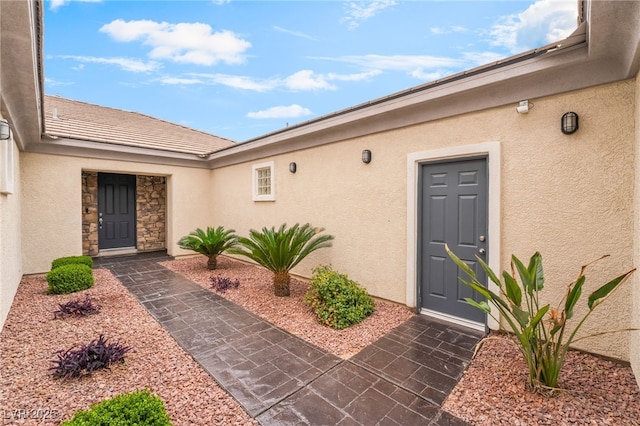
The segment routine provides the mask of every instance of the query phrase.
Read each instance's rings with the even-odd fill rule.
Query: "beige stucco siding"
[[[557,303],[582,264],[607,253],[612,257],[602,262],[588,274],[586,294],[605,280],[633,266],[634,92],[634,82],[628,81],[547,98],[531,99],[533,107],[527,115],[517,114],[513,105],[381,133],[213,170],[211,192],[215,197],[212,205],[214,223],[234,228],[241,233],[264,226],[310,222],[337,236],[333,247],[314,254],[294,272],[308,276],[312,267],[320,263],[329,263],[363,284],[374,295],[401,303],[407,300],[405,277],[408,265],[416,259],[407,259],[407,156],[413,153],[492,142],[500,143],[502,169],[500,178],[501,254],[502,268],[507,268],[512,253],[526,259],[538,249],[543,255],[547,282],[545,301]],[[590,332],[629,326],[631,319],[631,286],[626,286],[591,317],[584,330]],[[273,160],[275,165],[276,202],[253,202],[251,196],[251,164]],[[621,334],[581,342],[580,347],[628,360],[629,334]],[[560,116],[568,110],[580,114],[580,131],[570,136],[560,133]],[[360,159],[362,149],[372,150],[373,161],[367,166]],[[297,174],[288,173],[288,163],[297,162]]]
[[[634,221],[635,225],[634,230],[634,263],[636,267],[640,265],[640,209],[637,207],[640,206],[640,158],[636,150],[635,161],[634,211]],[[633,328],[640,329],[640,273],[636,273],[632,283],[633,288],[632,293],[632,318],[631,325]],[[630,333],[630,351],[631,365],[634,371],[636,378],[640,380],[640,331],[635,331]],[[634,145],[637,150],[640,145],[640,107],[640,74],[636,77],[635,84],[635,102],[633,110],[635,126],[636,128]]]
[[[81,171],[86,170],[117,173],[159,175],[167,177],[167,247],[169,254],[187,254],[176,246],[177,240],[183,235],[198,227],[206,226],[210,221],[209,199],[210,193],[207,184],[211,171],[207,170],[118,161],[102,160],[27,153],[21,156],[23,187],[23,221],[22,225],[24,262],[25,273],[38,273],[48,271],[52,260],[57,257],[82,254],[82,246]]]
[[[0,330],[7,317],[23,273],[21,248],[22,244],[22,237],[20,233],[21,215],[21,205],[20,201],[21,193],[20,170],[20,152],[15,145],[13,150],[14,160],[14,186],[12,194],[0,194],[0,319]],[[13,140],[8,141],[2,140],[1,144],[15,144]],[[6,167],[3,163],[0,167]]]

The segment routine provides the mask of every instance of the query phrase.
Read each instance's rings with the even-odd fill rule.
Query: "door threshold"
[[[125,247],[123,248],[101,249],[99,251],[97,257],[103,257],[135,254],[139,251],[134,247]]]
[[[457,317],[447,314],[423,308],[420,310],[420,314],[438,319],[458,325],[478,331],[485,332],[487,327],[485,324]]]

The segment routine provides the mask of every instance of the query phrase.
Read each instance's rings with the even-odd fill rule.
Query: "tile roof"
[[[162,120],[138,113],[100,106],[63,98],[56,96],[45,95],[44,99],[45,133],[54,137],[141,148],[145,148],[198,155],[205,155],[237,144],[230,140]]]

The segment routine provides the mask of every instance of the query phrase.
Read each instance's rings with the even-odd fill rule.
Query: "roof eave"
[[[2,60],[0,66],[1,81],[11,83],[0,87],[0,106],[2,113],[10,122],[16,143],[21,150],[25,150],[29,145],[39,142],[43,129],[43,113],[42,109],[43,89],[42,49],[43,31],[42,21],[43,11],[43,5],[41,0],[19,1],[1,2],[0,25],[0,49],[2,53]]]
[[[64,138],[55,138],[45,135],[46,142],[29,146],[29,152],[34,153],[69,156],[87,158],[156,164],[208,169],[209,167],[202,154],[182,153],[178,152],[134,147],[124,145],[106,144],[106,143]]]

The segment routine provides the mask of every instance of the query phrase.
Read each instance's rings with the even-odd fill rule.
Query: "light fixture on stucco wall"
[[[289,162],[289,170],[291,174],[296,173],[297,169],[297,164],[295,162],[291,162],[290,164]]]
[[[518,106],[516,107],[516,111],[520,114],[525,114],[529,112],[529,109],[533,107],[533,104],[530,104],[528,100],[524,100],[519,102]]]
[[[10,139],[11,135],[11,132],[9,123],[5,120],[0,120],[0,140],[6,140]]]
[[[366,149],[362,151],[362,162],[366,164],[368,164],[371,162],[372,158],[372,154],[370,150]]]
[[[573,112],[568,112],[563,114],[561,118],[561,130],[563,134],[569,135],[574,133],[578,130],[579,126],[579,117],[577,113]]]

